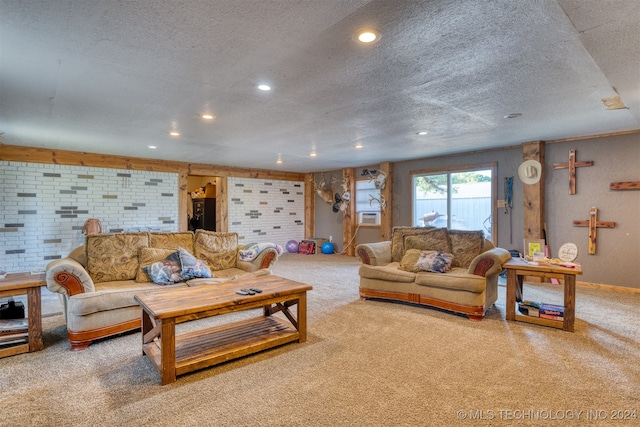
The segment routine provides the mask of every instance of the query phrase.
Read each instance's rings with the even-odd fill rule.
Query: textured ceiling
[[[7,144],[244,167],[304,172],[334,169],[512,145],[535,140],[549,140],[640,129],[640,2],[636,0],[543,0],[536,1],[402,0],[183,0],[125,2],[110,0],[68,1],[0,0],[0,141]],[[354,30],[368,25],[379,29],[383,37],[371,47],[353,42]],[[627,109],[607,110],[601,100],[619,95]],[[274,90],[261,93],[255,86],[266,81]],[[206,111],[217,117],[209,123],[199,117]],[[178,138],[167,135],[173,127],[182,134]],[[508,113],[522,113],[518,119],[504,119]]]

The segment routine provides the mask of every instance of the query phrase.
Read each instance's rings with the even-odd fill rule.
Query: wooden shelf
[[[192,371],[201,369],[291,342],[297,341],[299,337],[299,332],[276,317],[257,317],[232,323],[176,335],[175,340],[175,365],[176,375],[181,375]],[[155,366],[160,370],[161,362],[161,345],[157,339],[143,346],[143,350]]]
[[[42,332],[41,301],[41,291],[40,287],[46,285],[44,274],[33,275],[29,273],[14,273],[6,275],[6,278],[0,281],[0,298],[22,295],[27,295],[27,318],[18,320],[27,320],[27,327],[28,337],[25,338],[26,343],[20,343],[8,344],[0,348],[0,358],[28,352],[38,351],[43,349]],[[3,334],[4,336],[23,333],[24,329],[14,331]]]
[[[530,316],[515,314],[515,320],[518,321],[533,324],[550,327],[561,329],[563,329],[563,325],[564,325],[563,321],[556,320]]]

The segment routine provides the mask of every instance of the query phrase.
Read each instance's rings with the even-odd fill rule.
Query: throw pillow
[[[146,267],[154,263],[163,261],[168,255],[176,251],[171,249],[153,248],[141,248],[139,251],[139,267],[136,275],[135,282],[151,282],[152,280],[143,267]]]
[[[431,272],[444,273],[450,271],[453,258],[453,254],[437,251],[423,251],[420,255],[418,260],[415,265],[422,270]]]
[[[143,270],[147,273],[153,282],[160,285],[170,285],[184,280],[181,274],[180,256],[179,251],[173,251],[161,261],[158,261],[146,266],[143,266]]]
[[[421,251],[417,249],[408,249],[405,253],[400,262],[399,269],[406,271],[417,273],[422,270],[416,266],[421,254]]]
[[[198,259],[184,248],[180,247],[178,252],[179,252],[180,261],[182,269],[181,276],[182,274],[183,279],[188,280],[194,278],[213,278],[212,274],[208,266],[203,261]]]

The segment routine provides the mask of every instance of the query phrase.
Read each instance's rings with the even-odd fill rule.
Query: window
[[[495,231],[492,226],[495,213],[493,208],[496,204],[496,185],[495,181],[496,171],[496,165],[492,164],[466,168],[458,168],[454,170],[441,170],[412,172],[413,209],[412,220],[414,226],[432,226],[443,228],[466,230],[483,230],[486,238],[493,241]]]
[[[375,188],[375,182],[370,179],[365,180],[356,180],[356,187],[355,201],[356,205],[356,216],[357,214],[359,224],[364,224],[375,225],[379,224],[379,214],[381,210],[380,199],[380,190]],[[363,213],[366,218],[363,219]],[[377,217],[373,214],[377,213]]]

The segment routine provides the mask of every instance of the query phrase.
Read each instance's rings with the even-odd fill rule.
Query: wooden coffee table
[[[136,295],[135,299],[142,308],[142,349],[160,373],[162,385],[174,382],[177,376],[294,341],[305,342],[307,333],[306,292],[313,289],[310,285],[270,275],[249,279],[159,291],[147,294]],[[263,315],[222,325],[176,335],[174,326],[178,323],[255,308],[263,308]],[[254,295],[239,295],[235,292],[244,288],[258,288],[263,291]],[[281,311],[287,319],[271,316]],[[297,305],[296,316],[288,309]]]

